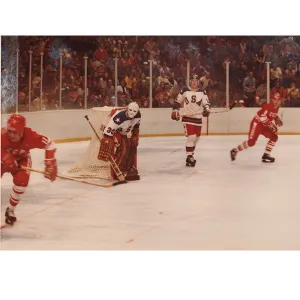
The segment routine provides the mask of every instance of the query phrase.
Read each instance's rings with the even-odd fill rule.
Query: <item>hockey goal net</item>
[[[65,173],[70,177],[79,178],[90,178],[99,179],[112,180],[112,172],[111,167],[109,162],[105,162],[98,159],[98,154],[100,146],[100,142],[91,127],[89,129],[92,135],[90,143],[86,151],[78,162]],[[117,110],[121,110],[126,108],[112,107],[104,106],[106,107],[94,108],[92,110],[92,114],[90,120],[101,140],[103,137],[103,133],[105,128],[112,116]]]

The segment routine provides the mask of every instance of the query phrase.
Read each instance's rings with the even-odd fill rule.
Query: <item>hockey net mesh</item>
[[[72,167],[66,172],[66,175],[76,178],[92,178],[99,179],[112,180],[111,171],[111,167],[109,162],[105,162],[98,159],[98,155],[100,144],[99,140],[91,128],[89,129],[92,133],[92,137],[89,145],[86,151],[79,161]],[[103,137],[103,132],[111,117],[116,111],[124,108],[113,107],[109,107],[105,107],[95,108],[92,109],[92,114],[91,118],[89,118],[101,140]],[[89,128],[91,126],[88,124]]]

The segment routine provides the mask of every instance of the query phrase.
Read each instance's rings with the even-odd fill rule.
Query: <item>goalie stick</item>
[[[120,182],[125,183],[127,182],[123,174],[119,168],[117,164],[112,155],[111,155],[109,160],[110,164],[114,171]],[[88,115],[87,114],[84,118],[86,119],[94,132],[98,139],[101,144],[101,140],[94,127],[90,121],[88,117]]]

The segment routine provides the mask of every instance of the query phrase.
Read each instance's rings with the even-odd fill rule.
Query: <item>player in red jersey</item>
[[[13,177],[13,187],[10,196],[9,205],[6,210],[5,216],[6,218],[5,222],[10,225],[17,221],[14,212],[14,211],[20,200],[23,193],[24,193],[29,181],[30,176],[30,172],[20,168],[20,166],[31,167],[31,163],[30,150],[36,148],[45,149],[45,172],[48,173],[44,176],[52,181],[56,180],[57,170],[57,166],[55,156],[56,148],[54,143],[47,137],[39,134],[28,127],[26,127],[26,120],[24,116],[18,114],[14,114],[8,119],[7,128],[2,128],[1,133],[1,178],[4,173],[10,173]]]
[[[232,149],[230,152],[231,159],[233,162],[236,158],[237,153],[246,149],[254,146],[259,136],[262,135],[269,139],[265,149],[265,152],[262,157],[262,162],[274,162],[275,158],[271,157],[270,154],[278,139],[277,130],[277,126],[282,126],[283,124],[281,120],[278,116],[278,111],[281,103],[281,99],[279,93],[273,95],[271,103],[264,104],[262,108],[258,111],[255,117],[251,120],[250,128],[247,141],[245,141],[236,148]],[[273,122],[274,119],[275,125]]]

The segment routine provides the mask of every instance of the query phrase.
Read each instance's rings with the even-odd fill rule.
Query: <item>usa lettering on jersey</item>
[[[203,111],[210,108],[209,100],[206,92],[199,89],[195,91],[190,90],[188,87],[184,87],[178,95],[173,108],[179,109],[183,103],[183,110],[185,117],[183,117],[182,122],[188,124],[192,124],[196,125],[201,126],[202,122],[202,115]],[[194,115],[190,117],[188,115]]]

